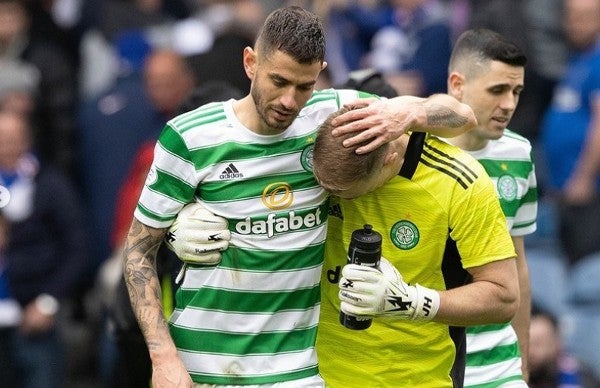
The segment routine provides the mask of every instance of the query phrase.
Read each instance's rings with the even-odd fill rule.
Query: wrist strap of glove
[[[429,321],[433,319],[439,310],[440,302],[440,296],[437,291],[424,287],[418,284],[415,285],[416,291],[415,310],[411,319],[417,321]]]

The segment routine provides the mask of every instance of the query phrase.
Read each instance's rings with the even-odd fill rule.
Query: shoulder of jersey
[[[195,127],[217,124],[226,119],[226,115],[223,102],[212,102],[177,116],[169,121],[168,123],[172,128],[181,133]]]
[[[463,188],[466,189],[482,175],[484,170],[480,163],[470,155],[459,148],[437,138],[430,136],[424,145],[420,160],[420,164],[426,167],[434,170],[453,180]]]
[[[516,141],[521,141],[521,142],[529,144],[530,142],[527,138],[509,129],[505,129],[503,137],[510,138],[508,139],[513,139]]]
[[[531,150],[531,142],[525,137],[519,134],[508,129],[505,129],[504,134],[499,140],[504,142],[511,143],[518,147],[522,148],[526,150]]]
[[[359,92],[355,90],[345,89],[332,89],[326,89],[314,91],[311,97],[302,109],[301,115],[314,110],[318,110],[326,106],[327,106],[336,110],[342,107],[344,103],[346,103],[362,97]]]
[[[325,106],[329,106],[331,109],[336,110],[340,107],[340,94],[334,89],[323,89],[325,90],[314,91],[311,97],[307,102],[300,112],[299,117],[321,109]]]

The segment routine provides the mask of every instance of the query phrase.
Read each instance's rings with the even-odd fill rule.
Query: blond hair
[[[319,128],[313,151],[313,173],[323,188],[334,194],[347,190],[355,184],[365,182],[376,171],[382,168],[388,148],[388,143],[367,154],[356,154],[356,149],[367,142],[350,147],[344,147],[342,143],[345,139],[352,137],[354,133],[344,135],[336,137],[332,135],[333,126],[331,123],[333,119],[350,110],[344,107],[330,115]]]

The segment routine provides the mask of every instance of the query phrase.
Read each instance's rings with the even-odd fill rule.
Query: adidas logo
[[[225,170],[222,171],[220,176],[218,177],[221,179],[229,179],[242,178],[243,174],[237,169],[233,163],[230,163]]]

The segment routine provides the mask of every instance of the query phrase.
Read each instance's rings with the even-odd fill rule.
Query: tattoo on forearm
[[[157,337],[150,335],[162,327],[166,327],[166,321],[160,308],[160,283],[156,270],[156,255],[164,234],[164,230],[150,228],[134,220],[124,250],[123,271],[131,303],[140,327],[146,338],[150,350],[159,345]]]
[[[436,104],[427,107],[426,112],[428,125],[433,126],[447,127],[454,128],[460,128],[468,123],[468,118],[462,116],[456,112],[449,108],[442,105]]]

